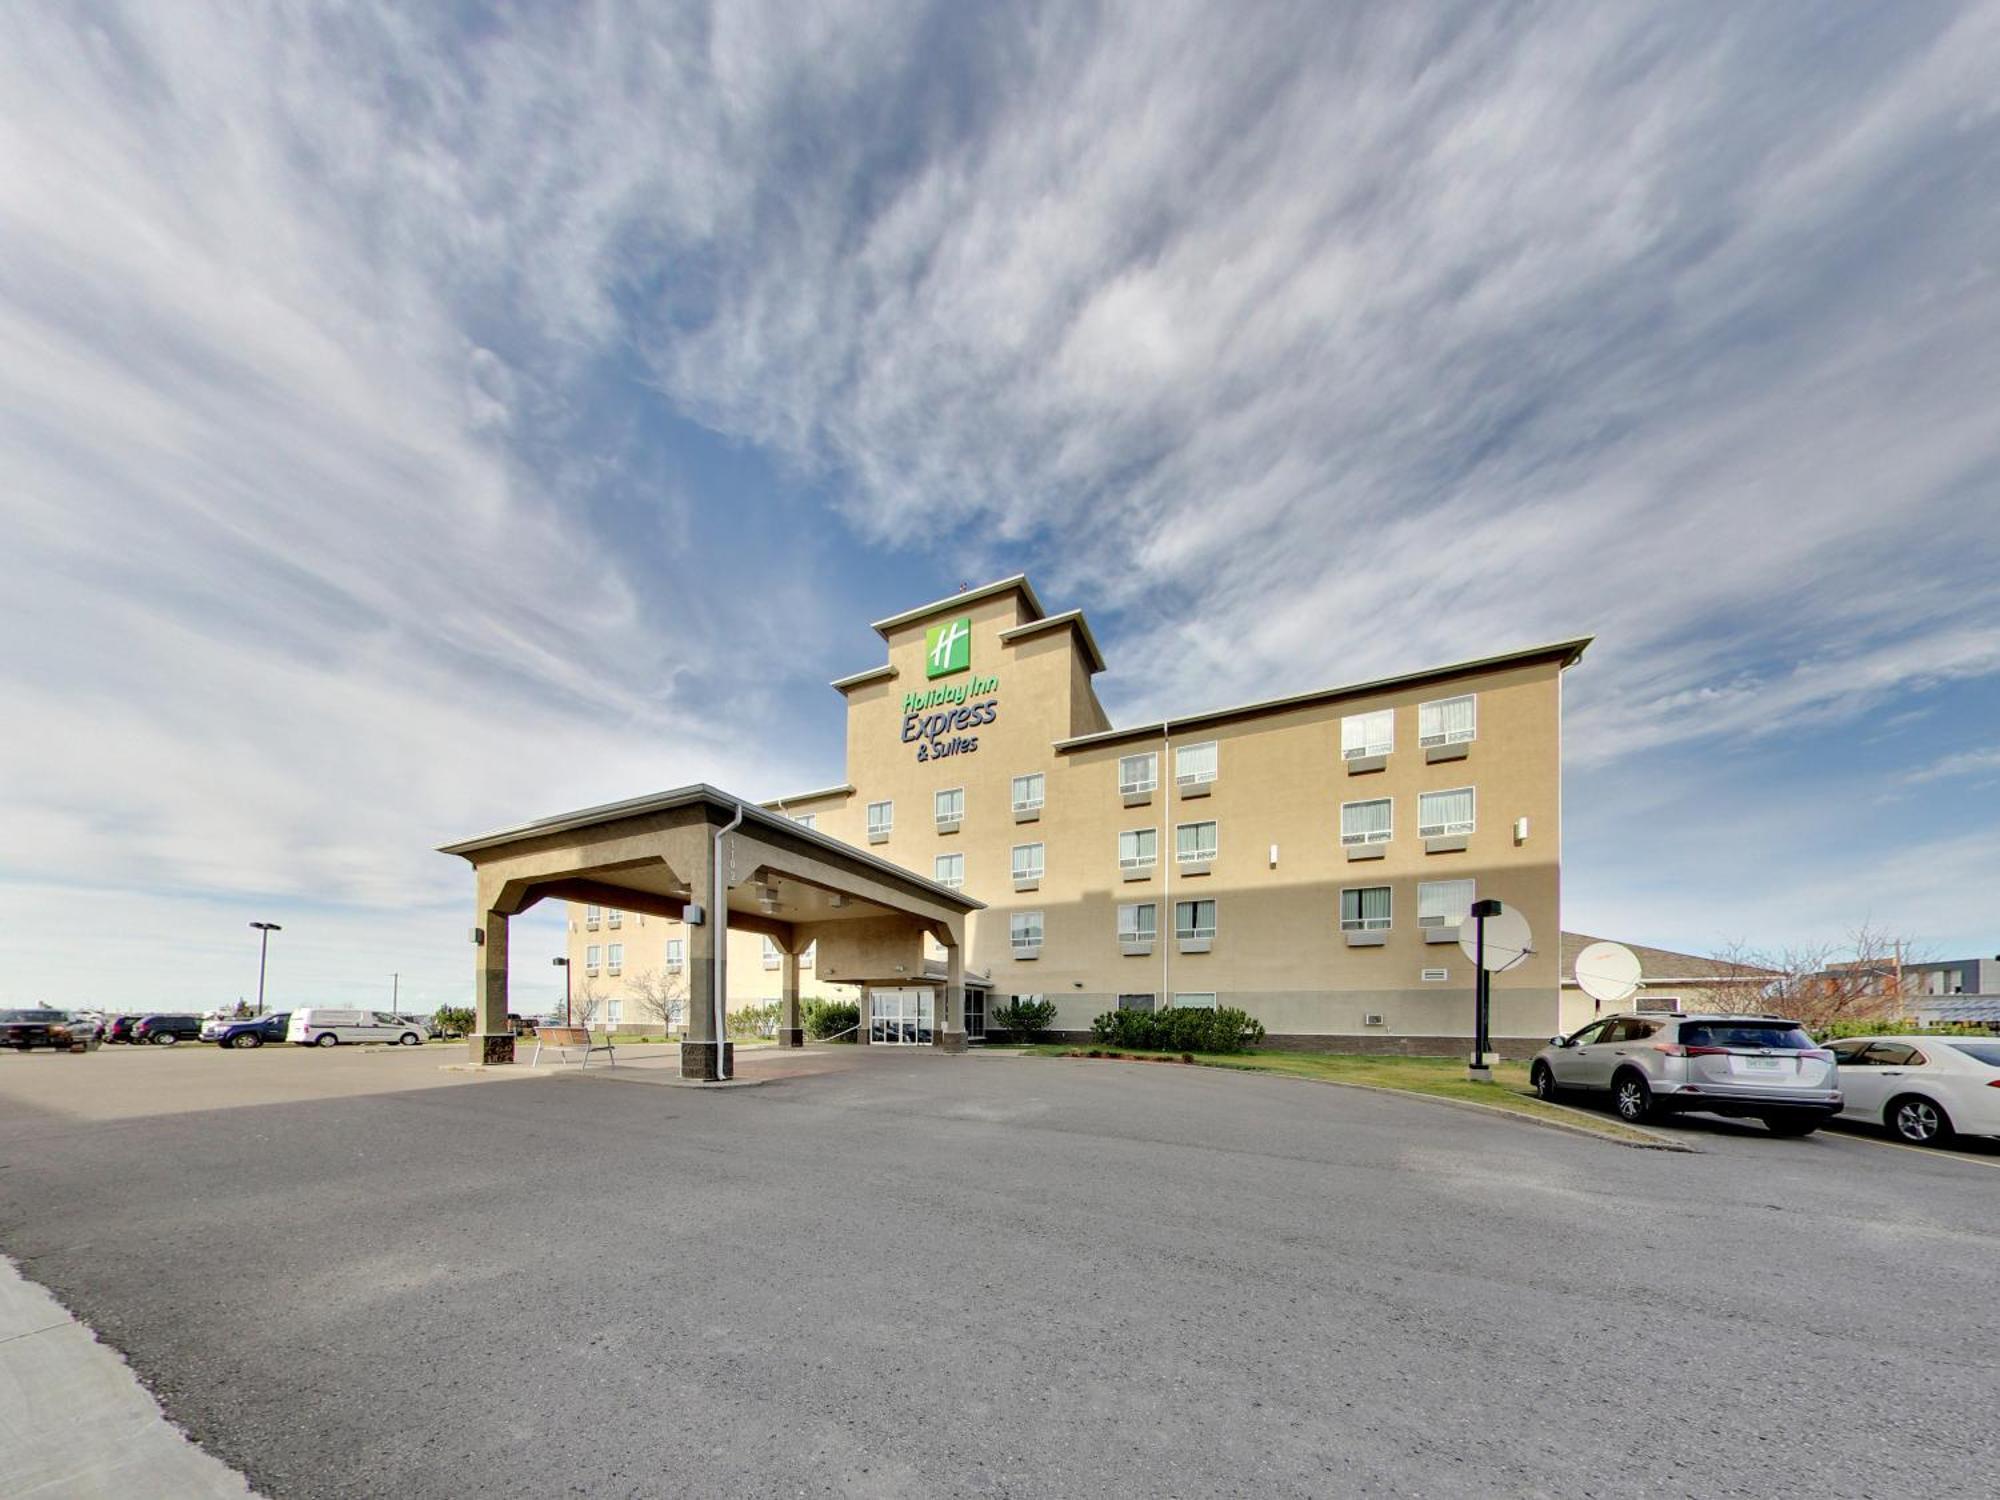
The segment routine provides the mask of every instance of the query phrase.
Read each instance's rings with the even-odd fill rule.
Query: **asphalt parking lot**
[[[438,1073],[437,1051],[343,1056],[353,1075],[319,1097],[274,1104],[258,1068],[318,1063],[310,1054],[160,1058],[204,1081],[133,1111],[88,1107],[94,1089],[130,1093],[148,1057],[0,1058],[0,1247],[128,1357],[174,1418],[270,1497],[647,1495],[1989,1495],[2000,1380],[1982,1308],[2000,1258],[2000,1180],[1993,1153],[1927,1154],[1831,1133],[1791,1142],[1725,1124],[1692,1127],[1701,1155],[1641,1151],[1379,1094],[1210,1070],[1008,1057],[866,1056],[839,1072],[723,1092]],[[52,1098],[49,1068],[75,1070]]]

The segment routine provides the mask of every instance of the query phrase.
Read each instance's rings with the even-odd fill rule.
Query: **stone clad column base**
[[[704,1081],[719,1081],[723,1076],[717,1065],[717,1049],[712,1042],[682,1041],[681,1046],[681,1073],[683,1078]],[[722,1049],[724,1069],[733,1077],[734,1071],[734,1042],[725,1042]]]
[[[805,1042],[805,1033],[803,1028],[780,1028],[778,1035],[778,1043],[781,1047],[794,1048],[804,1047]]]
[[[473,1064],[480,1066],[505,1065],[514,1063],[516,1043],[512,1033],[475,1034],[468,1038],[470,1058]]]
[[[965,1053],[968,1049],[969,1043],[967,1034],[963,1031],[953,1032],[939,1030],[936,1035],[935,1044],[938,1050],[948,1053]]]

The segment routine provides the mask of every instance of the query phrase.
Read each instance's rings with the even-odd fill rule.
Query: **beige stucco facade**
[[[953,881],[986,905],[966,918],[966,975],[998,1004],[1018,993],[1056,1001],[1060,1028],[1079,1032],[1122,997],[1242,1006],[1276,1037],[1337,1037],[1392,1050],[1471,1036],[1472,971],[1444,924],[1419,925],[1420,887],[1470,879],[1476,898],[1497,898],[1526,915],[1540,949],[1494,982],[1495,1040],[1547,1038],[1561,1023],[1557,939],[1561,894],[1561,676],[1588,643],[1574,640],[1391,679],[1114,731],[1091,685],[1103,662],[1081,614],[1047,616],[1026,579],[1011,579],[877,623],[886,658],[835,684],[847,713],[845,773],[834,787],[765,804],[923,877]],[[596,986],[632,1024],[630,977],[663,967],[678,924],[600,912],[570,907],[569,955],[580,985],[598,948]],[[756,934],[732,936],[730,1003],[775,998],[778,985]],[[1423,794],[1471,788],[1472,828],[1428,840],[1418,832]],[[1387,710],[1394,744],[1384,755],[1344,756],[1342,720]],[[967,665],[938,677],[927,674],[927,630],[969,624]],[[1343,843],[1343,803],[1389,801],[1388,839]],[[1464,697],[1450,745],[1420,745],[1420,706]],[[1366,929],[1343,923],[1343,890],[1389,890],[1387,921],[1370,895]],[[1121,790],[1121,761],[1152,752],[1157,784],[1148,795]],[[841,994],[840,965],[821,954],[800,977],[807,993]],[[1151,867],[1121,864],[1121,833],[1151,830]],[[1122,907],[1152,905],[1151,944],[1131,940]],[[1014,918],[1040,915],[1040,948],[1016,953]],[[1041,806],[1016,811],[1015,778],[1041,775]],[[1213,745],[1213,778],[1178,785],[1177,752],[1200,769]],[[1016,879],[1015,848],[1040,845],[1039,879]],[[963,791],[962,820],[940,824],[936,795]],[[1213,824],[1188,836],[1198,860],[1177,858],[1181,825]],[[870,804],[889,803],[889,829],[871,831]],[[966,701],[912,708],[938,688]],[[622,943],[620,975],[610,974],[611,943]],[[1213,903],[1179,921],[1181,902]],[[1182,926],[1213,931],[1181,940]]]

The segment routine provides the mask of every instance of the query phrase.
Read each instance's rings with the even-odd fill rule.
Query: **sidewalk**
[[[28,1500],[238,1500],[254,1494],[243,1477],[202,1451],[169,1422],[118,1353],[101,1343],[44,1289],[23,1277],[12,1261],[0,1256],[0,1411],[8,1415],[0,1430],[0,1495]]]

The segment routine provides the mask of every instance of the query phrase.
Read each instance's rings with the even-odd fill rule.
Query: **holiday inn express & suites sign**
[[[971,677],[963,682],[942,685],[905,696],[901,741],[916,744],[916,758],[920,762],[976,751],[979,736],[962,732],[996,720],[998,677]],[[971,641],[970,616],[962,616],[927,628],[925,635],[926,678],[930,680],[970,670]]]

